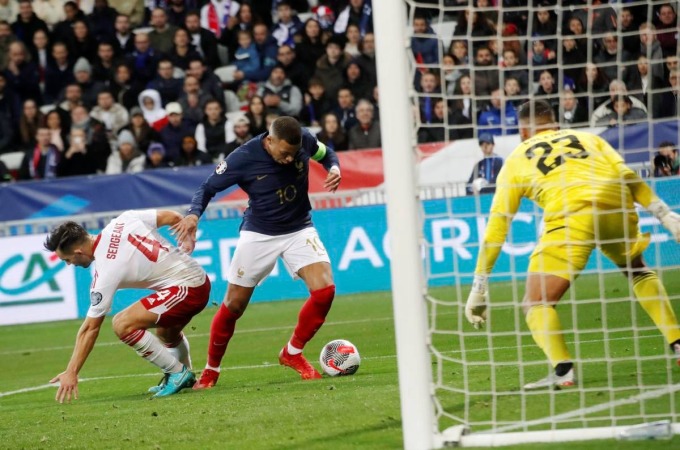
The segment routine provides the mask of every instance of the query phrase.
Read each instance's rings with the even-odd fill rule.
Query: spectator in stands
[[[29,99],[24,102],[19,123],[19,137],[20,139],[18,143],[21,150],[25,149],[34,148],[36,143],[35,139],[37,135],[38,129],[42,127],[43,123],[43,116],[36,103],[34,100]]]
[[[310,77],[310,72],[308,72],[304,65],[298,61],[296,49],[288,44],[283,44],[278,48],[277,57],[277,64],[285,70],[287,78],[301,91],[305,91],[308,85]]]
[[[150,46],[150,42],[148,34],[144,33],[136,33],[134,39],[135,50],[127,58],[127,62],[133,69],[133,79],[145,85],[147,84],[155,77],[158,63],[161,57],[158,51],[157,51]]]
[[[5,69],[7,64],[9,53],[9,47],[11,43],[17,40],[15,36],[12,33],[9,23],[0,19],[0,72]]]
[[[630,93],[642,101],[643,104],[647,106],[647,110],[651,113],[651,117],[656,118],[662,117],[661,104],[661,98],[658,91],[664,86],[663,78],[654,77],[651,72],[649,62],[646,56],[640,55],[637,60],[637,65],[629,72],[629,76],[626,81],[626,85]]]
[[[114,46],[109,42],[99,42],[97,49],[97,57],[93,65],[92,72],[92,77],[93,81],[101,83],[108,87],[113,83],[115,76],[115,69],[116,63]]]
[[[251,3],[242,3],[236,16],[235,17],[234,26],[230,28],[228,27],[224,29],[220,38],[219,43],[227,48],[228,52],[229,61],[234,61],[235,53],[238,46],[238,37],[237,35],[239,31],[250,31],[252,36],[253,27],[255,23],[260,23],[261,19],[253,14]]]
[[[322,31],[319,23],[315,18],[311,18],[306,21],[300,37],[300,42],[295,45],[296,57],[300,63],[304,66],[307,73],[313,73],[316,67],[316,62],[325,54],[325,47],[322,38]]]
[[[668,55],[664,57],[665,69],[665,73],[668,74],[671,72],[679,70],[679,60],[677,55]]]
[[[135,41],[133,33],[131,31],[131,20],[129,16],[124,14],[118,14],[114,23],[115,30],[113,42],[115,52],[118,57],[127,57],[135,52],[135,47],[134,43]]]
[[[151,142],[156,142],[160,141],[160,134],[149,125],[145,119],[142,109],[137,106],[130,109],[130,115],[131,119],[129,125],[123,128],[119,134],[119,140],[122,133],[127,130],[131,133],[136,143],[136,146],[143,155],[146,151]]]
[[[89,25],[85,19],[79,19],[81,20],[76,20],[73,26],[73,32],[71,40],[68,42],[69,46],[72,50],[72,56],[75,61],[81,57],[93,62],[97,55],[97,42],[90,32]]]
[[[559,93],[560,90],[557,83],[550,70],[543,70],[539,76],[539,85],[534,96],[548,102],[552,107],[556,117],[559,116],[559,104],[560,106]],[[570,90],[574,90],[575,86],[570,86]]]
[[[45,115],[44,123],[46,128],[49,129],[51,136],[50,143],[54,145],[61,153],[64,150],[69,141],[68,140],[67,129],[62,124],[62,119],[60,113],[56,110],[52,110]]]
[[[340,124],[336,115],[332,113],[328,113],[323,116],[321,123],[321,131],[316,136],[319,141],[336,151],[344,151],[349,149],[349,145],[348,136],[344,129]]]
[[[534,75],[529,77],[535,82],[538,82],[541,74],[547,66],[553,66],[557,63],[555,51],[548,49],[545,45],[545,41],[538,39],[534,39],[532,42],[532,49],[529,53],[530,66]]]
[[[83,104],[89,108],[90,108],[96,105],[98,93],[105,88],[103,83],[94,81],[92,78],[92,67],[88,60],[81,56],[76,62],[74,66],[74,76],[76,83],[81,87],[81,99]]]
[[[39,19],[35,13],[34,13],[31,0],[19,0],[19,13],[15,22],[11,24],[12,31],[16,38],[29,47],[33,46],[33,35],[38,30],[49,32],[47,25],[43,20]]]
[[[196,139],[193,135],[183,136],[180,157],[174,166],[193,166],[208,165],[213,163],[212,158],[206,153],[198,150]]]
[[[190,35],[191,43],[198,52],[208,67],[215,68],[220,66],[219,56],[217,50],[217,40],[214,34],[206,28],[201,27],[201,22],[198,13],[190,12],[186,14],[185,23],[185,27]]]
[[[479,46],[477,49],[474,67],[472,75],[475,81],[474,95],[479,96],[486,96],[490,95],[492,91],[498,89],[499,85],[499,72],[493,63],[491,51],[486,46]]]
[[[478,120],[478,126],[487,132],[497,136],[502,135],[518,133],[518,123],[517,110],[511,102],[506,102],[502,90],[496,88],[491,94],[490,104],[484,112],[483,111]]]
[[[441,71],[441,78],[442,92],[452,96],[457,80],[463,75],[464,71],[461,67],[456,64],[455,58],[452,55],[446,54],[442,56]]]
[[[422,74],[420,81],[419,97],[419,112],[420,122],[426,123],[430,123],[435,119],[434,111],[436,99],[441,98],[441,90],[439,85],[439,81],[435,74],[431,72],[426,72]]]
[[[338,91],[337,98],[337,106],[334,108],[334,112],[341,126],[347,132],[358,123],[355,111],[355,99],[350,89],[343,87]]]
[[[165,54],[169,53],[172,48],[174,34],[177,28],[173,25],[169,24],[167,19],[167,15],[164,9],[160,8],[153,9],[151,16],[151,25],[154,29],[149,32],[148,36],[151,47],[160,53]]]
[[[302,94],[298,88],[291,83],[282,67],[276,65],[273,69],[267,82],[258,91],[269,111],[281,115],[298,116],[302,108],[303,104]]]
[[[157,76],[147,85],[147,89],[153,89],[159,93],[162,105],[167,105],[168,103],[177,101],[182,93],[184,80],[180,78],[174,78],[174,71],[175,69],[172,63],[169,59],[161,59],[158,64]]]
[[[625,83],[619,80],[613,80],[609,85],[609,98],[593,111],[591,118],[591,126],[596,126],[610,123],[608,120],[603,122],[603,118],[608,116],[613,118],[613,113],[615,113],[614,104],[619,97],[628,96],[628,91]],[[635,97],[630,97],[631,105],[642,110],[645,114],[647,112],[646,107],[642,102]]]
[[[26,180],[49,179],[57,177],[57,167],[61,156],[59,151],[54,145],[50,143],[51,136],[50,131],[45,127],[38,128],[34,137],[33,146],[26,149],[19,171],[19,179]]]
[[[223,158],[227,151],[227,143],[235,139],[233,129],[228,122],[224,114],[221,105],[216,100],[212,99],[206,103],[204,113],[204,120],[196,127],[195,136],[199,150],[208,153],[215,162]]]
[[[255,73],[261,69],[261,59],[257,47],[253,41],[251,30],[239,30],[237,33],[238,46],[235,52],[235,63],[236,69],[244,75],[237,78],[242,79],[246,78],[246,74]]]
[[[374,108],[371,102],[365,99],[360,99],[356,108],[356,116],[359,123],[349,130],[349,148],[353,150],[358,149],[378,148],[381,147],[381,139],[379,122],[374,119]]]
[[[33,9],[36,15],[47,24],[50,29],[53,29],[57,23],[64,19],[63,2],[62,0],[33,0]]]
[[[88,113],[88,109],[81,105],[73,108],[71,112],[71,124],[70,131],[77,129],[83,130],[85,133],[88,152],[88,157],[92,159],[96,171],[101,172],[105,171],[107,160],[111,152],[111,147],[109,142],[104,124],[96,119],[92,118]]]
[[[202,91],[199,81],[194,77],[190,75],[185,78],[183,92],[178,101],[183,111],[184,117],[197,124],[203,120],[204,114],[203,112],[206,104],[211,99],[210,95]]]
[[[528,99],[526,96],[522,94],[520,85],[517,79],[512,77],[505,78],[503,91],[507,102],[511,102],[515,108],[517,108]]]
[[[41,90],[41,94],[44,98],[45,73],[51,47],[48,35],[44,30],[38,30],[34,33],[33,40],[33,45],[30,49],[30,60],[34,62],[38,68],[39,74],[39,83]]]
[[[301,32],[304,26],[300,19],[293,11],[290,4],[287,0],[282,0],[277,2],[276,7],[278,21],[276,25],[272,30],[272,36],[276,39],[278,46],[286,44],[294,47],[294,42],[293,37],[297,34]]]
[[[65,87],[69,84],[75,81],[73,70],[73,66],[69,58],[69,53],[67,45],[61,42],[56,42],[52,47],[51,55],[52,57],[48,59],[45,71],[45,80],[44,99],[46,103],[56,103]]]
[[[678,51],[678,24],[676,12],[672,4],[670,3],[665,3],[659,7],[655,23],[657,31],[657,38],[665,56],[672,55],[676,55]]]
[[[580,102],[571,89],[565,89],[560,96],[560,102],[561,108],[559,108],[558,113],[559,123],[565,128],[582,127],[588,125],[589,117],[587,106],[587,102]]]
[[[360,0],[349,0],[349,5],[342,10],[338,15],[333,28],[334,33],[339,34],[345,34],[348,25],[353,24],[359,27],[362,38],[366,33],[373,32],[372,11],[370,1]]]
[[[4,116],[9,122],[12,127],[18,125],[20,116],[21,116],[22,105],[20,100],[16,93],[11,90],[7,84],[7,79],[5,74],[0,71],[0,117]]]
[[[184,0],[169,0],[168,5],[166,9],[167,19],[168,24],[173,25],[176,29],[183,26],[185,21],[186,15],[188,11],[188,1]]]
[[[503,165],[503,159],[494,152],[495,141],[492,134],[485,132],[480,134],[478,141],[481,150],[483,154],[483,159],[478,162],[473,169],[466,188],[466,193],[469,195],[495,193],[497,177]]]
[[[96,41],[104,40],[115,32],[115,21],[118,14],[114,8],[110,7],[107,0],[94,0],[94,7],[91,13],[87,16],[88,22],[91,26],[92,34]]]
[[[459,13],[456,26],[452,35],[464,37],[470,36],[472,39],[472,53],[477,55],[477,51],[481,46],[485,46],[486,40],[480,38],[493,36],[496,33],[494,24],[488,20],[484,12],[480,11],[476,11],[470,8],[466,8]]]
[[[189,66],[189,62],[194,59],[199,59],[202,57],[190,42],[190,37],[188,32],[183,28],[176,28],[173,39],[173,47],[168,53],[167,58],[171,61],[174,66],[179,68],[183,71],[187,70]]]
[[[236,16],[240,7],[239,2],[230,0],[210,0],[200,9],[200,26],[208,30],[213,33],[215,37],[219,39],[224,28],[232,28],[236,22]]]
[[[449,48],[449,52],[455,59],[458,64],[462,65],[466,65],[470,62],[468,55],[468,46],[466,41],[462,39],[456,39],[452,40]]]
[[[66,1],[63,6],[64,19],[52,28],[52,37],[55,42],[70,42],[73,37],[73,25],[76,20],[85,20],[86,18],[84,12],[80,9],[75,1]]]
[[[323,80],[326,92],[329,98],[335,98],[344,81],[344,70],[351,59],[350,55],[344,52],[344,43],[341,38],[333,37],[326,43],[326,48],[325,55],[317,61],[316,70],[314,76]]]
[[[360,32],[358,26],[350,24],[347,28],[344,36],[345,44],[344,51],[354,58],[360,55],[359,46],[361,42],[361,37]]]
[[[654,177],[663,177],[676,175],[680,175],[680,156],[675,144],[669,141],[664,141],[659,144],[659,149],[653,160],[654,168]]]
[[[14,0],[0,0],[0,21],[5,21],[9,24],[13,23],[16,20],[19,13],[18,3]]]
[[[138,105],[138,96],[145,87],[142,83],[132,79],[132,71],[125,61],[116,65],[114,79],[110,86],[111,91],[116,101],[129,110]]]
[[[266,122],[266,116],[268,112],[261,96],[254,95],[249,101],[245,115],[248,118],[250,126],[249,130],[251,135],[255,136],[267,131]]]
[[[545,44],[545,48],[556,52],[557,46],[557,30],[556,15],[552,13],[548,6],[544,4],[540,4],[535,11],[532,20],[530,28],[531,35],[535,38],[538,36],[541,37]]]
[[[90,113],[91,117],[103,123],[107,132],[107,136],[110,141],[114,140],[119,131],[129,123],[129,113],[123,106],[116,102],[112,94],[109,90],[102,90],[97,97],[97,104]]]
[[[421,64],[439,64],[439,53],[440,45],[437,36],[424,15],[419,13],[414,16],[413,23],[413,31],[414,35],[411,39],[411,49],[413,52],[416,63]]]
[[[575,83],[579,82],[579,78],[587,60],[586,48],[581,47],[571,31],[567,30],[563,34],[562,43],[563,49],[561,57],[562,57],[560,67],[564,77],[570,79]]]
[[[507,49],[503,51],[503,68],[502,70],[504,79],[512,78],[516,80],[520,87],[520,95],[526,95],[529,91],[529,83],[528,70],[525,68],[518,68],[519,60],[517,53],[514,49]]]
[[[627,80],[628,73],[632,68],[633,55],[632,55],[624,49],[619,49],[619,44],[618,39],[615,33],[609,31],[602,39],[602,45],[600,49],[593,58],[593,62],[598,65],[610,80],[616,79]]]
[[[640,43],[639,54],[647,57],[650,63],[652,75],[656,77],[664,78],[663,51],[657,38],[656,27],[652,24],[648,22],[641,24],[639,28],[640,32]]]
[[[9,56],[7,66],[4,72],[7,83],[7,88],[15,92],[22,101],[31,99],[39,103],[41,99],[38,68],[34,63],[29,61],[26,47],[20,40],[9,44]],[[25,5],[24,1],[19,5]]]
[[[225,108],[225,96],[221,85],[221,81],[213,72],[208,70],[203,61],[199,59],[197,59],[190,61],[189,68],[186,72],[186,75],[195,77],[199,82],[201,91],[207,94],[212,98],[218,101],[222,107],[223,111]]]
[[[71,84],[67,85],[64,91],[64,99],[56,108],[62,117],[62,121],[67,129],[70,128],[71,122],[71,117],[70,119],[71,111],[77,106],[82,105],[82,91],[80,87],[76,82]]]
[[[144,154],[140,152],[136,141],[131,132],[127,130],[123,130],[118,137],[118,150],[113,152],[108,159],[106,167],[106,174],[138,173],[144,170],[146,158]]]
[[[582,70],[577,83],[577,91],[587,99],[588,103],[588,109],[592,111],[596,110],[599,106],[607,100],[607,94],[609,87],[610,81],[604,73],[600,70],[598,66],[592,63],[587,63]]]
[[[227,143],[226,151],[222,158],[226,158],[232,152],[245,143],[253,138],[253,136],[250,132],[250,124],[248,119],[244,115],[236,118],[233,123],[233,129],[234,139]]]
[[[355,59],[361,67],[363,73],[367,78],[372,88],[377,85],[377,75],[375,53],[375,38],[373,33],[367,33],[362,40],[359,47],[361,54]]]
[[[618,21],[618,31],[622,37],[622,48],[634,56],[639,54],[640,48],[640,37],[638,31],[638,25],[636,24],[632,8],[624,6],[620,9]]]
[[[300,113],[300,119],[305,126],[319,127],[321,122],[321,118],[327,113],[331,111],[332,107],[331,103],[325,95],[323,81],[317,78],[313,78],[309,81],[309,85],[307,91],[304,95],[304,102],[305,104]]]
[[[345,80],[344,87],[351,89],[354,98],[370,98],[373,87],[367,76],[365,76],[359,63],[355,60],[351,60],[346,67],[344,76]],[[435,77],[435,85],[438,89],[438,81]]]
[[[116,10],[119,15],[124,15],[129,19],[129,23],[134,27],[141,26],[145,19],[145,14],[144,3],[137,0],[110,0],[109,5]],[[174,7],[174,1],[170,5]],[[181,24],[174,24],[179,26]],[[116,19],[117,21],[118,15]]]
[[[670,86],[670,91],[666,91],[661,94],[661,105],[662,117],[680,117],[680,71],[671,71],[668,76],[668,82]]]
[[[140,93],[138,98],[139,106],[143,113],[145,121],[155,130],[159,132],[167,125],[168,121],[159,93],[153,89],[146,89]]]
[[[568,22],[568,29],[574,37],[578,46],[586,51],[587,51],[589,44],[589,40],[582,19],[576,16],[572,16]]]
[[[450,122],[446,104],[443,98],[436,98],[434,101],[432,116],[429,122],[422,122],[417,135],[419,143],[442,142],[451,140],[453,137],[453,131],[449,127]]]
[[[472,99],[472,81],[469,74],[465,74],[460,77],[454,90],[454,96],[451,107],[451,122],[454,126],[452,131],[454,139],[465,139],[473,137],[472,119],[477,117],[477,109]]]
[[[87,144],[86,131],[78,128],[71,129],[69,138],[66,142],[70,143],[65,150],[57,168],[57,174],[60,177],[95,174],[97,171],[97,163],[94,157],[95,151],[92,144]]]
[[[166,152],[165,148],[162,143],[156,142],[152,142],[149,146],[147,153],[147,158],[145,162],[145,170],[164,168],[170,167],[170,165],[166,159]]]
[[[180,155],[182,143],[184,136],[195,134],[196,125],[189,120],[183,117],[183,111],[181,105],[175,101],[166,105],[165,110],[168,117],[168,125],[161,130],[160,136],[166,152],[166,160],[172,163],[176,162]]]
[[[614,100],[611,106],[613,110],[610,114],[599,119],[596,125],[613,127],[629,125],[641,122],[647,120],[647,112],[640,108],[633,107],[632,101],[632,97],[625,95],[621,95]]]
[[[12,152],[17,150],[14,141],[14,125],[11,120],[7,115],[0,113],[0,154]]]

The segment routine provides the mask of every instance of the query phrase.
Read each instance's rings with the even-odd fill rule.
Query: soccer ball
[[[356,373],[360,365],[361,360],[357,346],[346,340],[338,339],[327,343],[322,349],[320,356],[320,363],[324,372],[330,376],[337,376],[350,375]]]

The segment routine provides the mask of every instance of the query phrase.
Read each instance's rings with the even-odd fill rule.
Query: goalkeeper
[[[631,279],[635,296],[664,336],[680,362],[680,329],[666,292],[656,273],[647,268],[641,256],[649,243],[649,235],[640,234],[634,201],[651,212],[671,234],[680,243],[680,215],[671,211],[637,175],[626,166],[620,155],[598,135],[568,129],[559,131],[552,108],[546,101],[534,100],[522,105],[518,113],[522,142],[511,154],[500,172],[485,234],[478,258],[473,285],[465,309],[467,319],[477,328],[485,323],[488,300],[488,274],[492,271],[522,197],[527,197],[544,209],[544,231],[530,259],[523,306],[527,324],[534,340],[548,358],[554,370],[547,378],[525,385],[524,390],[575,385],[574,366],[564,339],[558,315],[554,307],[586,264],[595,245]]]

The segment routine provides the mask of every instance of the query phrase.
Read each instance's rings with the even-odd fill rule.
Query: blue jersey
[[[204,181],[193,197],[188,213],[200,216],[216,193],[236,184],[249,195],[249,205],[245,213],[240,229],[270,235],[278,235],[290,233],[312,226],[311,215],[311,206],[308,195],[309,181],[308,177],[310,158],[320,162],[328,171],[334,165],[340,167],[337,155],[303,128],[301,147],[292,163],[284,165],[277,163],[266,150],[263,145],[263,140],[269,133],[264,133],[255,137],[238,148],[216,167],[215,171]]]

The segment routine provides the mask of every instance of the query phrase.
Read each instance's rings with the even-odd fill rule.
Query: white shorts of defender
[[[245,287],[255,287],[269,275],[275,266],[277,259],[281,257],[287,270],[294,279],[299,279],[298,271],[302,268],[311,264],[321,262],[331,263],[327,252],[314,227],[310,227],[293,233],[282,235],[272,236],[249,231],[241,231],[231,263],[227,279],[229,283]]]

